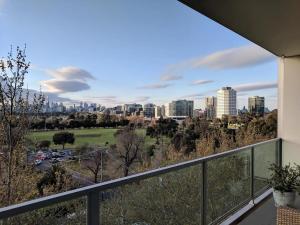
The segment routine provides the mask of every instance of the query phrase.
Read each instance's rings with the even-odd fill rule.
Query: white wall
[[[283,139],[283,162],[284,164],[289,162],[294,163],[294,162],[300,164],[300,56],[295,57],[287,58],[280,58],[279,61],[278,93],[278,136]]]

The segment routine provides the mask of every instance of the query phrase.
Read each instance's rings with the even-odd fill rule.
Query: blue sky
[[[41,87],[43,91],[52,94],[50,100],[67,101],[87,101],[100,103],[108,106],[128,102],[136,102],[140,103],[153,102],[157,104],[162,104],[175,99],[194,99],[196,107],[203,107],[202,100],[204,96],[215,95],[217,89],[223,86],[232,86],[238,90],[238,106],[247,105],[247,96],[261,95],[266,97],[266,105],[271,108],[276,108],[276,99],[277,65],[276,58],[269,53],[245,39],[178,2],[174,0],[90,0],[86,1],[80,0],[65,1],[57,0],[0,0],[0,56],[6,57],[11,45],[16,46],[26,43],[28,59],[33,63],[27,81],[29,88],[37,90]]]

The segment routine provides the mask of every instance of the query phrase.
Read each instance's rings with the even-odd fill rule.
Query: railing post
[[[250,163],[251,161],[250,166],[250,193],[251,201],[254,205],[254,147],[251,147],[251,158]]]
[[[278,149],[278,160],[277,164],[280,166],[282,166],[282,141],[281,137],[278,141],[278,145],[277,143]]]
[[[208,162],[204,161],[202,163],[202,184],[201,189],[202,187],[201,194],[201,223],[202,225],[206,225],[207,217],[206,219],[207,209],[207,163]]]
[[[99,192],[95,191],[91,192],[87,195],[87,225],[100,225],[100,203]]]

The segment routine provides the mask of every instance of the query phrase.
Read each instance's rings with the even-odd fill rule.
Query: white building
[[[217,91],[217,118],[222,118],[223,115],[237,115],[236,98],[236,91],[230,87],[224,87]]]
[[[165,112],[166,106],[164,105],[160,106],[156,106],[155,109],[155,118],[166,117],[166,113]]]
[[[164,111],[165,117],[169,117],[170,115],[170,108],[169,103],[168,103],[164,105]]]

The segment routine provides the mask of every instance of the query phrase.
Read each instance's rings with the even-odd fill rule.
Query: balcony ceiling
[[[300,55],[300,0],[178,0],[233,31],[271,52],[278,56],[293,56]]]

